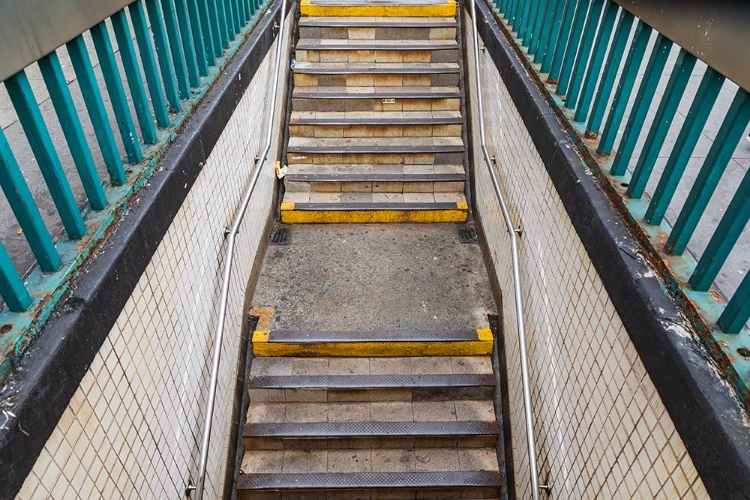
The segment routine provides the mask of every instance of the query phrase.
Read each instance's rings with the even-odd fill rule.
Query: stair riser
[[[361,499],[376,500],[398,500],[405,499],[418,500],[423,499],[427,500],[448,499],[498,499],[500,494],[499,488],[490,487],[486,488],[457,488],[411,489],[386,488],[382,489],[301,491],[297,490],[265,491],[238,490],[238,496],[240,500],[343,500],[357,500]]]
[[[305,193],[309,192],[348,193],[443,193],[451,192],[464,193],[465,185],[464,181],[447,181],[433,182],[427,181],[405,182],[309,182],[289,181],[285,180],[285,188],[287,192],[300,192]]]
[[[309,125],[290,125],[289,132],[292,137],[333,138],[406,137],[462,137],[462,124],[442,124],[440,125],[365,125],[347,126]]]
[[[469,436],[465,437],[449,436],[392,437],[370,437],[322,438],[270,438],[266,437],[260,438],[248,437],[242,438],[246,450],[313,449],[389,449],[412,448],[490,448],[497,445],[497,436],[487,435],[485,436]]]
[[[459,73],[433,73],[411,74],[322,74],[294,73],[294,83],[296,87],[370,87],[374,86],[381,87],[400,87],[404,86],[417,87],[457,87],[459,83]]]
[[[347,62],[360,63],[372,62],[391,63],[411,62],[418,63],[457,63],[459,59],[459,53],[457,49],[424,50],[411,51],[397,50],[335,50],[297,49],[295,53],[296,60],[300,62],[320,62],[343,63]]]
[[[446,27],[424,28],[373,27],[315,27],[299,26],[299,39],[369,40],[456,40],[456,28]]]
[[[331,99],[324,98],[318,99],[292,98],[292,110],[297,111],[357,112],[405,111],[460,111],[460,98],[442,98],[434,99],[428,98],[406,99],[391,99],[395,102],[386,102],[382,99],[361,99],[353,98]]]
[[[442,387],[431,388],[427,387],[390,389],[353,389],[349,390],[341,389],[311,388],[287,389],[249,388],[249,400],[254,403],[313,402],[346,402],[401,401],[441,401],[484,400],[491,399],[494,394],[494,387],[488,386],[476,386],[474,387]]]
[[[341,164],[388,164],[395,165],[399,164],[412,165],[449,165],[462,164],[464,159],[463,152],[413,153],[361,153],[339,154],[317,153],[304,153],[290,152],[287,156],[287,164],[318,164],[322,165]]]

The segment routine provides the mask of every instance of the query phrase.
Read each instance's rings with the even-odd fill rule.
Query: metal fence
[[[80,266],[144,184],[167,146],[173,141],[180,126],[218,76],[268,3],[263,0],[166,0],[106,1],[70,0],[51,2],[9,0],[0,6],[0,32],[4,40],[0,53],[0,75],[34,161],[19,162],[5,133],[0,128],[0,185],[38,267],[26,276],[13,261],[3,242],[0,246],[0,292],[7,308],[1,313],[0,378],[8,368],[8,356],[19,356],[30,338],[27,330],[40,327]],[[39,192],[39,186],[30,186],[28,175],[35,164],[41,172],[44,185],[65,232],[59,235],[49,229],[31,191]],[[28,73],[40,74],[52,105],[44,112]],[[78,179],[66,178],[64,157],[71,157]],[[60,53],[69,61],[76,77],[71,81],[64,73]],[[49,128],[51,122],[58,122],[63,134],[54,138]],[[83,209],[70,183],[83,187]],[[114,12],[106,18],[98,17],[103,12]]]
[[[745,167],[729,175],[726,169],[746,133],[750,115],[750,73],[746,64],[728,64],[728,60],[745,61],[749,57],[747,27],[750,23],[750,6],[734,2],[731,9],[690,3],[595,0],[490,0],[490,5],[516,42],[529,67],[537,74],[579,144],[587,150],[601,174],[607,178],[640,229],[671,273],[675,284],[703,317],[702,338],[719,357],[720,367],[729,362],[736,368],[730,376],[745,400],[749,385],[750,334],[745,326],[750,316],[750,273],[747,265],[750,248],[737,246],[750,216],[750,175]],[[711,216],[718,220],[703,242],[696,242],[696,229],[707,218],[707,207],[719,201],[725,204]],[[744,276],[736,286],[723,288],[725,298],[711,287],[722,269]],[[693,154],[702,135],[710,135],[713,141],[705,153]],[[734,191],[731,196],[716,190],[722,180]],[[703,163],[687,176],[689,161]],[[731,252],[741,256],[728,267],[727,259]],[[694,35],[697,29],[714,36],[708,37]],[[664,218],[670,208],[673,215],[668,223]],[[733,96],[717,99],[729,91]]]

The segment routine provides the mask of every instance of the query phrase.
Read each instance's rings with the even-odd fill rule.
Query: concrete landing
[[[461,244],[458,234],[459,224],[392,224],[346,225],[287,225],[291,232],[289,245],[269,245],[252,302],[254,307],[268,307],[276,309],[270,330],[355,331],[388,330],[440,330],[485,328],[487,310],[495,307],[479,244]]]

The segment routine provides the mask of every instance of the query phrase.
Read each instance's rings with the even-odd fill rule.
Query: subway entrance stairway
[[[488,277],[477,241],[462,242],[459,233],[467,219],[464,125],[455,4],[421,2],[407,5],[316,2],[303,4],[296,49],[284,197],[280,208],[284,234],[268,247],[252,302],[252,314],[259,319],[252,338],[252,359],[246,384],[249,398],[236,488],[241,499],[322,498],[499,498],[506,478],[498,456],[500,434],[491,322],[496,315]]]

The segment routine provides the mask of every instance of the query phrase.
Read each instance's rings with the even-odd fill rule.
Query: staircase
[[[470,249],[458,242],[455,224],[436,225],[381,226],[370,233],[337,226],[300,226],[292,232],[293,245],[268,251],[253,303],[276,304],[279,309],[264,308],[250,311],[259,318],[252,340],[253,357],[248,387],[250,401],[243,433],[244,453],[236,485],[239,499],[499,499],[504,476],[499,467],[497,449],[499,430],[494,406],[495,380],[491,358],[494,342],[485,311],[492,304],[479,248]],[[464,222],[467,217],[460,66],[454,3],[437,0],[410,0],[409,5],[351,0],[318,0],[302,3],[299,27],[281,217],[283,223],[399,222]]]
[[[466,175],[464,166],[465,146],[462,138],[463,118],[461,111],[460,68],[454,3],[426,0],[402,5],[377,2],[319,0],[314,3],[303,3],[299,29],[299,39],[295,47],[294,85],[287,151],[288,170],[284,180],[285,192],[281,209],[282,223],[394,222],[464,222],[468,208],[464,194]]]

